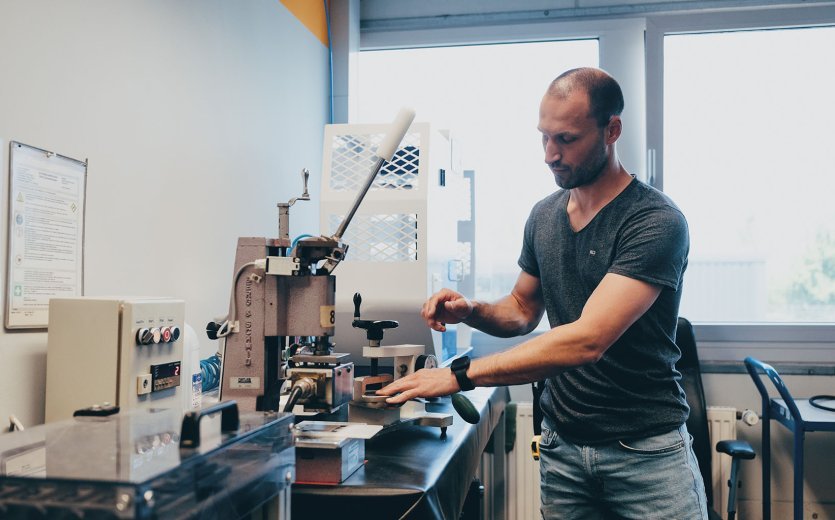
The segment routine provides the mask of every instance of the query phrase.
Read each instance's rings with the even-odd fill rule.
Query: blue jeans
[[[675,430],[656,436],[588,446],[576,445],[562,438],[543,421],[540,449],[541,493],[541,510],[543,519],[641,519],[689,520],[708,518],[703,480],[692,447],[692,443],[685,424]]]

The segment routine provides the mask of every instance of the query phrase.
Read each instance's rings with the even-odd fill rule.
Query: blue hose
[[[305,238],[310,238],[314,235],[306,234],[301,234],[292,240],[290,249],[292,250],[297,245],[298,241],[299,241]]]
[[[221,362],[219,357],[216,354],[206,359],[201,360],[200,362],[202,381],[202,392],[211,391],[219,386],[220,378],[220,366]]]

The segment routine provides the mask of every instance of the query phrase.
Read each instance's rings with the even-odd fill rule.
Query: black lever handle
[[[461,393],[456,393],[451,395],[451,400],[453,407],[463,420],[471,424],[475,424],[479,422],[480,418],[480,413],[469,399]]]
[[[200,422],[203,417],[221,412],[221,432],[237,431],[239,427],[239,415],[236,401],[231,401],[225,401],[203,409],[193,412],[186,413],[183,419],[180,438],[180,448],[198,448],[200,445]]]
[[[358,292],[356,292],[353,297],[354,311],[354,318],[359,320],[360,316],[360,307],[362,300],[361,294]]]

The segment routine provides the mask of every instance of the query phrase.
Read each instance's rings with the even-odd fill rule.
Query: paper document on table
[[[361,423],[331,422],[323,421],[303,421],[296,425],[296,434],[297,438],[338,439],[352,438],[357,439],[370,439],[380,431],[383,427],[378,425],[372,425]]]

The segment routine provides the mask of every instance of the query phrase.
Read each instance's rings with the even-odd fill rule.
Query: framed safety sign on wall
[[[74,159],[49,151],[17,142],[10,141],[9,160],[7,283],[5,325],[7,329],[41,329],[48,326],[49,299],[53,297],[83,296],[84,224],[87,162]]]

